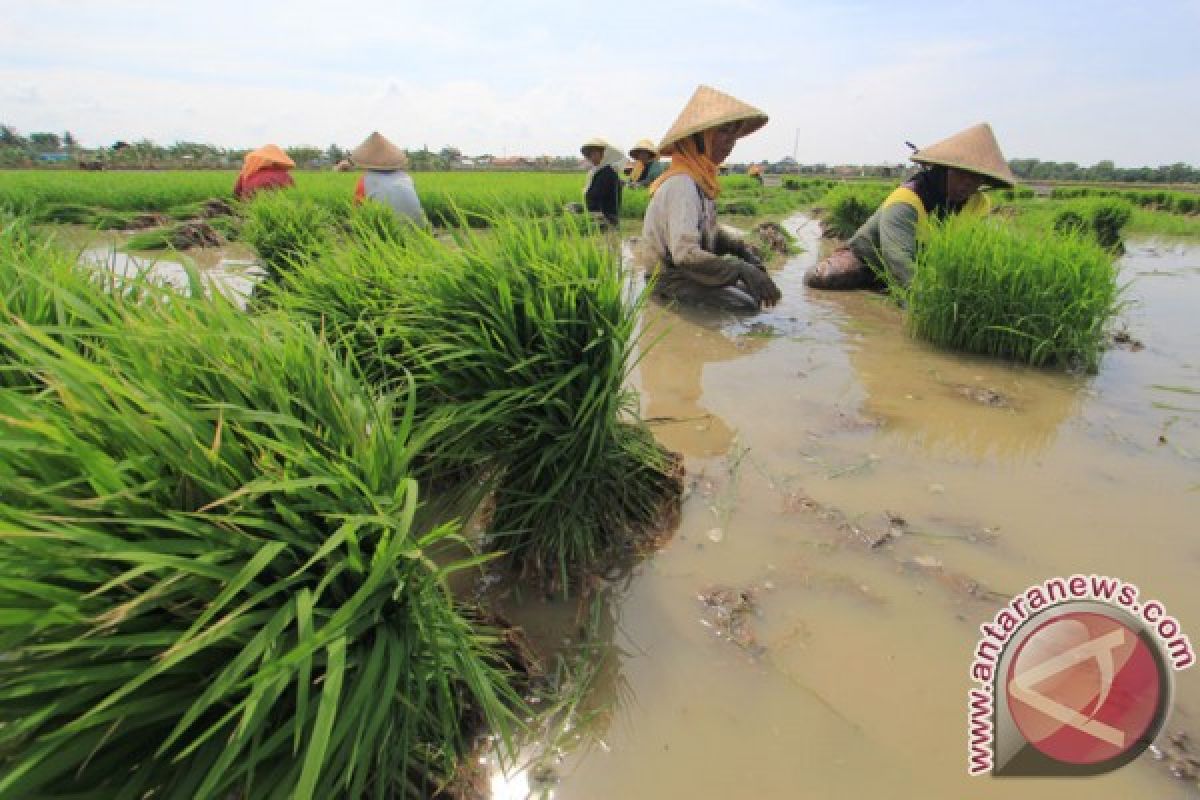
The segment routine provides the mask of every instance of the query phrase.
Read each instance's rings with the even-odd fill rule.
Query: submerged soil
[[[1200,644],[1200,535],[1200,323],[1200,246],[1133,240],[1122,260],[1122,281],[1132,281],[1123,322],[1140,349],[1115,343],[1095,376],[1073,376],[940,351],[908,337],[896,307],[873,293],[823,293],[803,287],[801,277],[823,246],[818,225],[799,215],[784,223],[807,251],[789,260],[777,276],[785,298],[777,309],[751,317],[648,309],[648,330],[662,336],[635,374],[646,416],[663,445],[684,454],[688,475],[681,525],[675,538],[610,593],[601,627],[607,663],[587,704],[592,711],[569,752],[534,776],[515,770],[492,781],[495,798],[524,797],[537,785],[559,800],[626,798],[857,797],[1197,797],[1196,785],[1176,777],[1180,759],[1166,736],[1182,730],[1200,739],[1200,668],[1176,675],[1174,709],[1159,750],[1108,776],[1078,781],[972,779],[966,774],[966,705],[970,663],[979,629],[1011,595],[1048,577],[1090,572],[1121,577],[1161,601]],[[545,646],[572,642],[579,614],[536,599],[520,619]]]

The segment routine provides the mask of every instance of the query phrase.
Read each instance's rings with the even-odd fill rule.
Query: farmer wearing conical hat
[[[719,165],[729,156],[738,138],[760,129],[768,121],[766,113],[708,86],[700,86],[664,137],[657,151],[672,158],[671,166],[650,185],[652,198],[646,213],[637,255],[650,276],[656,278],[654,296],[662,301],[712,306],[734,310],[752,310],[775,305],[781,294],[755,253],[733,229],[717,225],[715,200],[720,191],[717,178]]]
[[[642,139],[635,144],[628,154],[633,161],[633,166],[629,178],[629,186],[636,188],[646,188],[666,171],[667,164],[660,159],[658,152],[651,140],[647,139]]]
[[[812,268],[805,276],[805,284],[820,289],[850,289],[884,285],[891,280],[906,286],[912,278],[917,243],[924,234],[930,217],[941,217],[955,213],[986,215],[990,209],[990,200],[980,191],[983,186],[1013,187],[1016,180],[1002,154],[990,126],[983,122],[917,152],[911,158],[925,167],[888,196],[878,210],[863,224],[846,245]]]
[[[235,197],[242,200],[250,198],[255,192],[265,189],[280,189],[294,186],[294,181],[289,172],[296,164],[278,145],[269,144],[250,152],[245,156],[243,167],[235,183],[233,191]]]
[[[378,132],[373,132],[349,155],[353,164],[366,170],[356,184],[354,199],[356,204],[361,203],[368,198],[391,207],[400,218],[422,225],[426,224],[426,218],[412,179],[404,170],[408,165],[407,154]]]
[[[584,207],[586,211],[600,216],[606,225],[613,226],[619,225],[619,211],[621,203],[621,181],[618,167],[624,160],[624,155],[620,150],[601,138],[593,138],[582,145],[580,149],[582,155],[591,165],[587,175],[583,192],[584,196]]]

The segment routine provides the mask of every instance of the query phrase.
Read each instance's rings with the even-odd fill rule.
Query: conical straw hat
[[[586,151],[590,148],[597,148],[606,152],[614,147],[606,140],[600,137],[593,137],[580,146],[580,151],[586,158]]]
[[[1013,187],[1016,183],[1016,179],[1002,153],[991,128],[987,123],[980,123],[926,148],[921,149],[910,158],[916,163],[944,166],[968,171],[987,178],[991,183],[1004,187]]]
[[[764,112],[729,95],[702,84],[697,89],[679,116],[663,138],[658,150],[661,155],[671,155],[677,142],[695,133],[731,122],[741,121],[742,125],[738,134],[739,138],[755,132],[766,124],[768,117]]]
[[[350,158],[355,165],[367,169],[388,170],[405,169],[408,165],[408,158],[405,152],[396,146],[378,132],[374,132],[352,152]]]
[[[658,151],[652,140],[645,138],[638,141],[628,152],[629,158],[636,158],[635,154],[639,151],[646,151],[653,157],[658,157]]]

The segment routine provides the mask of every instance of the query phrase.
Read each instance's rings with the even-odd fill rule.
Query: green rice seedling
[[[207,220],[208,224],[219,233],[228,241],[236,241],[241,237],[244,221],[241,217],[234,215],[227,216],[216,216]]]
[[[207,216],[206,211],[206,204],[202,201],[194,201],[169,208],[165,211],[166,215],[172,219],[182,221],[196,219]]]
[[[717,201],[717,209],[720,214],[755,216],[760,213],[760,205],[754,200],[746,198],[736,198],[724,199]]]
[[[271,301],[290,314],[318,321],[363,364],[364,373],[383,387],[410,373],[418,387],[418,409],[447,408],[451,421],[429,453],[428,476],[470,475],[487,480],[494,492],[489,541],[517,569],[565,591],[585,574],[601,570],[666,519],[678,500],[678,462],[658,446],[635,414],[637,402],[624,383],[632,366],[639,303],[628,303],[619,259],[606,240],[561,218],[542,220],[496,217],[485,235],[461,228],[452,247],[417,229],[400,244],[368,238],[290,271],[270,293]]]
[[[1132,207],[1127,201],[1116,198],[1104,198],[1092,202],[1089,209],[1092,228],[1099,244],[1104,248],[1115,251],[1123,251],[1122,231],[1132,217]]]
[[[1065,235],[1078,234],[1086,234],[1090,228],[1089,222],[1077,208],[1066,208],[1056,213],[1054,221],[1054,230]]]
[[[941,346],[1039,365],[1052,364],[1094,370],[1099,362],[1105,325],[1118,309],[1120,292],[1112,256],[1088,237],[1045,232],[1030,234],[995,225],[987,220],[958,215],[936,223],[918,255],[913,281],[906,291],[893,286],[907,305],[909,325],[914,334]]]
[[[172,245],[172,227],[163,227],[139,232],[130,236],[124,243],[124,248],[133,251],[153,251],[170,249]]]
[[[1132,218],[1133,208],[1127,200],[1114,197],[1088,197],[1081,200],[1074,200],[1057,212],[1054,221],[1054,229],[1061,233],[1090,233],[1101,246],[1118,253],[1123,250],[1122,231]]]
[[[0,342],[20,367],[44,379],[40,394],[0,389],[0,481],[0,569],[0,797],[225,798],[430,797],[442,788],[466,758],[480,722],[506,738],[523,714],[514,667],[499,633],[481,622],[480,612],[454,602],[445,579],[478,561],[448,555],[463,542],[452,525],[420,527],[411,461],[437,427],[414,427],[413,394],[376,394],[313,330],[279,316],[247,317],[226,304],[177,297],[136,306],[118,323],[82,332],[104,343],[87,357],[32,326],[0,325]]]
[[[830,190],[820,202],[824,210],[823,222],[828,233],[835,238],[848,239],[868,220],[890,192],[889,188],[877,184],[867,185],[859,185],[845,184]]]
[[[378,239],[387,242],[398,242],[403,240],[407,230],[415,224],[412,220],[398,216],[390,207],[382,203],[368,199],[364,202],[350,208],[348,213],[342,218],[345,222],[346,232],[354,238]]]
[[[661,525],[679,498],[678,460],[661,449],[636,416],[636,398],[625,386],[632,365],[639,302],[628,303],[618,253],[596,237],[510,219],[496,219],[490,236],[466,236],[442,264],[417,274],[418,301],[406,306],[401,326],[405,363],[434,396],[457,406],[477,432],[469,450],[488,455],[499,471],[492,522],[492,542],[517,569],[566,590],[581,576],[603,569],[643,534]]]
[[[91,225],[99,230],[124,230],[129,228],[136,216],[136,212],[119,212],[103,210],[95,213],[91,221]]]
[[[97,210],[89,206],[78,203],[54,203],[41,208],[34,216],[35,221],[41,223],[74,224],[80,224],[91,225],[95,219]]]
[[[242,228],[241,238],[257,252],[268,272],[274,277],[300,263],[314,258],[328,247],[332,238],[334,218],[329,212],[311,200],[286,191],[260,193],[246,207],[246,221]]]

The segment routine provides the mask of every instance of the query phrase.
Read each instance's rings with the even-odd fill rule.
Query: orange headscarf
[[[295,168],[295,162],[279,147],[273,144],[269,144],[248,153],[245,157],[243,167],[239,177],[244,181],[256,173],[266,168],[273,167],[281,167],[287,169]]]
[[[718,182],[718,166],[705,154],[712,152],[715,131],[710,129],[702,132],[705,153],[701,153],[692,137],[688,136],[675,143],[674,151],[671,155],[671,165],[651,186],[649,191],[653,194],[670,177],[681,174],[690,176],[705,195],[715,200],[721,191]]]
[[[629,180],[632,183],[637,183],[645,172],[646,166],[643,162],[635,159],[630,173]]]

